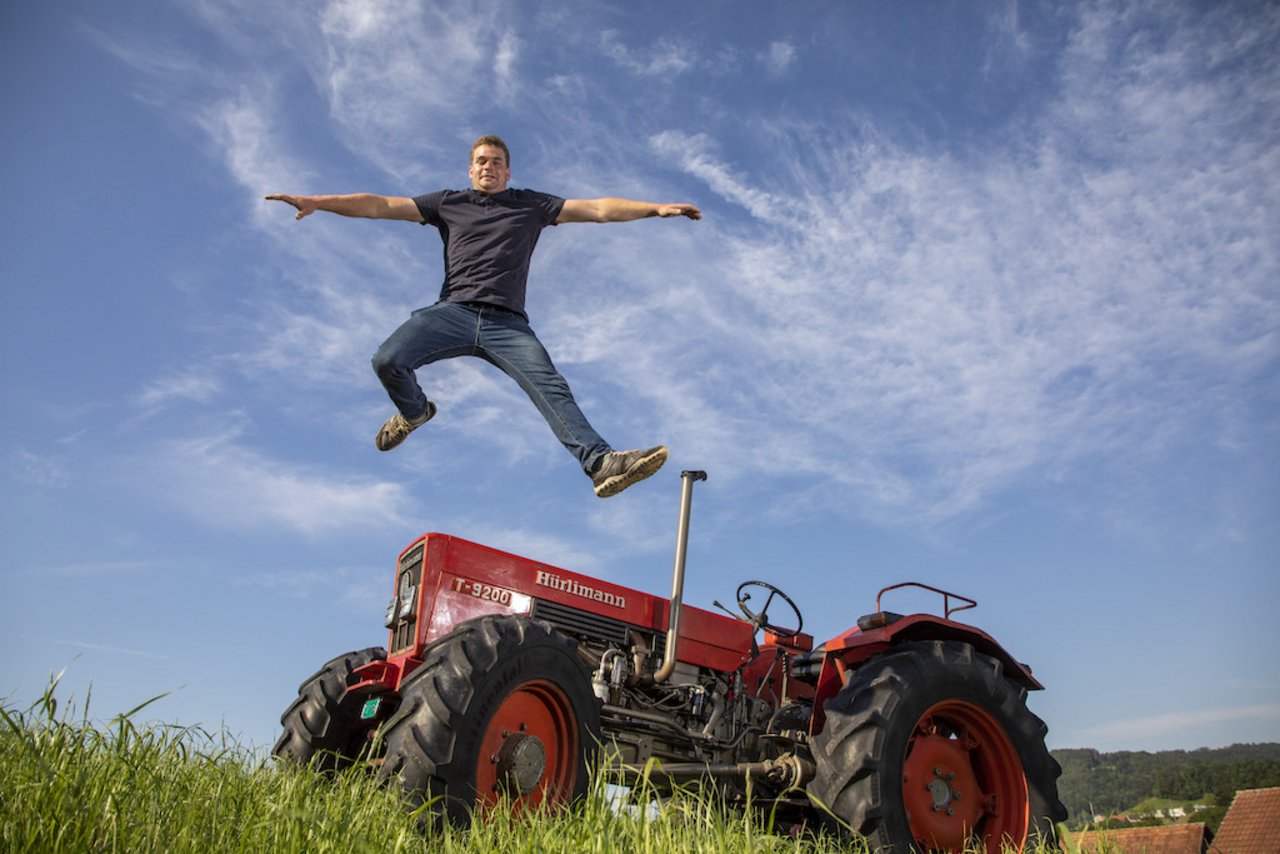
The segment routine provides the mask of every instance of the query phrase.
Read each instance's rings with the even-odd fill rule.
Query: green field
[[[138,726],[133,721],[150,702],[100,725],[92,723],[87,713],[57,706],[56,679],[39,703],[21,711],[0,704],[0,850],[7,852],[167,852],[477,852],[602,852],[724,852],[730,854],[757,852],[867,852],[865,844],[824,831],[793,835],[774,825],[768,811],[729,808],[712,795],[684,791],[643,809],[622,806],[599,785],[593,795],[561,814],[515,816],[498,810],[467,828],[445,827],[410,813],[399,793],[379,786],[369,772],[357,768],[331,778],[277,763],[218,734],[192,727]]]
[[[134,725],[145,705],[98,726],[71,709],[59,710],[52,686],[40,702],[25,710],[0,709],[0,850],[7,852],[403,852],[729,852],[788,852],[865,851],[865,847],[825,837],[794,837],[771,831],[768,814],[728,810],[712,798],[686,794],[669,800],[652,816],[621,809],[601,792],[563,814],[515,817],[499,811],[469,828],[425,827],[406,808],[398,792],[377,786],[372,775],[359,769],[328,779],[302,769],[284,767],[218,735],[201,729]]]

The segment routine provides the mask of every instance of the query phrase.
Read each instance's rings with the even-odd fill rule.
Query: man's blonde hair
[[[484,135],[479,138],[473,143],[470,153],[470,159],[474,161],[474,153],[477,148],[487,145],[497,147],[503,150],[507,168],[510,168],[510,156],[508,148],[505,142],[499,137],[495,135]]]

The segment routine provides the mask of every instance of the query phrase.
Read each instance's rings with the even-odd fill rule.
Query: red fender
[[[987,633],[975,627],[929,614],[917,614],[906,616],[879,613],[858,621],[869,628],[854,628],[828,641],[822,648],[824,656],[815,691],[815,703],[811,733],[820,732],[825,722],[823,704],[847,683],[853,671],[871,659],[903,643],[915,641],[950,640],[968,642],[978,651],[997,659],[1003,666],[1005,676],[1028,690],[1043,690],[1043,686],[1032,674],[1031,667],[1018,661]]]

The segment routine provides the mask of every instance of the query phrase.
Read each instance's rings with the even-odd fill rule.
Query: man
[[[472,188],[466,191],[445,190],[412,198],[362,194],[327,196],[268,195],[265,199],[283,201],[296,208],[298,221],[318,210],[345,216],[401,220],[436,226],[444,243],[445,278],[438,303],[418,310],[382,344],[372,360],[374,368],[398,411],[385,422],[374,441],[378,450],[389,451],[436,414],[437,406],[426,397],[416,380],[415,369],[441,359],[471,354],[486,359],[512,377],[530,397],[563,445],[577,458],[599,497],[608,497],[655,473],[667,459],[666,446],[617,453],[588,423],[566,383],[529,325],[525,309],[525,292],[530,258],[543,227],[569,222],[623,222],[656,216],[701,219],[700,209],[688,203],[660,204],[613,198],[566,199],[529,190],[509,189],[510,159],[507,145],[497,136],[483,136],[472,145],[469,174]]]

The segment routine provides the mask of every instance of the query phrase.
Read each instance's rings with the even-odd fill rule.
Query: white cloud
[[[700,370],[635,371],[640,388],[678,412],[699,400],[724,447],[743,449],[736,461],[773,476],[789,471],[814,478],[812,504],[859,504],[862,512],[943,520],[967,512],[1033,473],[1053,477],[1101,460],[1136,462],[1172,455],[1230,409],[1277,356],[1275,258],[1261,248],[1276,239],[1274,220],[1258,214],[1274,206],[1280,151],[1235,130],[1273,110],[1280,87],[1200,73],[1204,56],[1228,46],[1189,29],[1125,58],[1120,67],[1098,62],[1096,39],[1122,40],[1120,22],[1082,26],[1080,47],[1065,56],[1063,93],[1021,139],[960,158],[844,139],[833,128],[792,129],[793,149],[836,153],[762,179],[731,169],[706,139],[671,130],[650,139],[655,150],[766,225],[763,231],[707,224],[719,249],[713,257],[664,256],[705,294],[681,304],[698,318],[657,339],[645,325],[647,350],[681,354]],[[1101,161],[1079,151],[1082,145],[1106,151]],[[768,413],[758,424],[747,413]]]
[[[151,473],[144,481],[153,495],[211,526],[238,529],[286,529],[310,536],[331,536],[359,530],[384,530],[407,527],[405,514],[416,504],[402,485],[364,476],[333,473],[313,465],[290,464],[237,444],[239,430],[230,430],[222,433],[170,441],[145,460],[135,461],[130,467],[130,481],[136,481],[138,471]]]
[[[355,154],[378,164],[389,174],[404,177],[406,163],[434,155],[465,167],[465,155],[457,152],[478,134],[457,119],[471,106],[487,103],[496,89],[507,101],[516,95],[520,41],[504,23],[506,4],[477,4],[462,2],[388,4],[371,0],[332,0],[319,15],[319,31],[324,51],[309,59],[316,82],[329,98],[330,116]],[[426,172],[439,173],[440,163]]]
[[[143,650],[111,646],[98,643],[82,642],[61,638],[42,637],[4,633],[8,637],[45,646],[50,645],[58,645],[69,646],[90,652],[96,652],[157,660],[170,660],[172,656],[164,654]]]
[[[499,37],[494,62],[494,71],[500,96],[506,103],[512,103],[519,91],[518,63],[522,45],[520,39],[510,32],[504,32]]]
[[[714,144],[706,135],[688,135],[678,131],[668,130],[652,136],[648,142],[655,152],[676,162],[679,167],[704,182],[714,191],[726,199],[742,206],[758,219],[781,224],[790,223],[797,212],[792,204],[782,198],[748,185],[715,157]]]
[[[80,642],[62,639],[54,639],[53,643],[70,646],[92,652],[100,652],[131,657],[137,657],[155,660],[170,660],[173,656],[142,650],[137,650],[94,643]]]
[[[375,611],[387,601],[387,578],[382,569],[336,567],[332,568],[274,571],[235,578],[234,583],[240,586],[262,588],[271,591],[271,596],[283,596],[295,599],[307,599],[319,592],[327,602],[336,598],[354,612],[365,614]]]
[[[174,400],[182,400],[202,402],[210,400],[222,390],[223,382],[218,376],[206,373],[185,373],[180,375],[171,375],[151,382],[138,396],[138,402],[146,410],[155,410]]]
[[[289,154],[290,144],[278,125],[279,110],[274,89],[269,78],[258,78],[251,82],[240,85],[234,93],[221,96],[195,115],[196,124],[206,133],[233,179],[246,190],[251,217],[261,226],[278,220],[280,202],[265,203],[261,198],[271,192],[305,192],[300,189],[289,189],[309,180],[309,172],[296,158]]]
[[[768,73],[774,76],[782,76],[792,67],[797,57],[796,49],[791,43],[784,41],[776,41],[771,43],[767,51],[762,56],[762,61]]]
[[[1033,52],[1033,41],[1021,26],[1021,16],[1017,0],[1005,0],[1003,8],[993,8],[987,20],[988,38],[989,48],[983,64],[983,73],[989,77],[1011,64],[1016,67],[1027,59]]]
[[[18,574],[24,574],[45,577],[71,577],[129,575],[154,569],[159,565],[156,561],[144,560],[132,561],[100,561],[47,565],[35,567],[28,570],[18,570]]]
[[[662,38],[652,44],[640,49],[633,49],[620,42],[617,31],[609,30],[601,33],[601,45],[605,54],[620,67],[636,75],[647,77],[678,75],[695,68],[698,51],[689,45],[674,39]]]
[[[747,114],[735,127],[767,126],[752,142],[767,168],[743,168],[724,153],[711,116],[624,140],[607,132],[597,91],[575,64],[556,66],[558,85],[527,88],[529,103],[556,120],[544,146],[574,141],[569,175],[582,187],[616,181],[606,192],[653,193],[659,179],[644,172],[654,157],[708,188],[707,220],[554,229],[536,259],[531,299],[548,320],[535,323],[602,432],[627,444],[655,434],[737,478],[809,483],[780,503],[799,513],[820,506],[897,522],[929,524],[959,517],[1023,483],[1067,479],[1096,463],[1168,460],[1207,426],[1237,453],[1250,447],[1242,399],[1278,354],[1274,202],[1280,157],[1275,140],[1247,132],[1280,107],[1276,66],[1238,61],[1262,52],[1280,24],[1229,23],[1206,32],[1150,6],[1087,8],[1059,64],[1057,94],[979,150],[922,150],[884,138],[862,120],[802,126]],[[296,20],[311,75],[330,107],[329,120],[359,159],[393,175],[459,175],[462,168],[420,167],[422,148],[461,151],[488,95],[510,98],[532,29],[517,30],[499,10],[334,1],[314,23]],[[368,356],[411,306],[429,302],[439,275],[434,236],[395,226],[311,218],[298,225],[264,202],[253,217],[286,261],[263,301],[254,342],[233,359],[247,375],[360,394],[372,386]],[[236,180],[247,188],[279,188],[308,174],[276,119],[276,88],[243,85],[203,114],[204,125]],[[476,419],[527,406],[500,376],[450,364],[429,369],[459,418]],[[639,49],[607,31],[598,44],[628,74],[678,76],[695,62],[691,47],[662,37]],[[992,21],[999,48],[1022,56],[1029,48],[1013,5]],[[769,54],[778,71],[796,61],[791,42],[778,41]],[[1164,22],[1159,39],[1144,30],[1144,16]],[[564,159],[535,151],[527,162]],[[565,36],[579,46],[590,27]]]
[[[1165,739],[1172,741],[1183,741],[1207,727],[1217,727],[1255,722],[1270,723],[1273,727],[1280,724],[1280,704],[1262,704],[1245,707],[1213,708],[1164,714],[1132,719],[1111,721],[1080,730],[1078,736],[1082,743],[1106,742],[1124,744],[1142,740]]]
[[[10,453],[7,468],[11,477],[21,483],[47,489],[60,489],[72,484],[72,471],[65,459],[43,453],[35,453],[20,447]]]
[[[222,80],[221,72],[203,65],[197,57],[173,44],[158,43],[138,37],[133,33],[124,30],[91,25],[82,20],[77,22],[77,27],[90,41],[139,73],[135,84],[134,95],[144,102],[162,108],[169,108],[181,103],[189,96],[191,88],[203,89],[202,83],[216,84]]]

